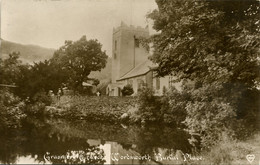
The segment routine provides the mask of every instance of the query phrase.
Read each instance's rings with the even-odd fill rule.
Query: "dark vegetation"
[[[153,90],[148,88],[144,88],[139,94],[138,96],[139,104],[139,112],[141,115],[141,119],[147,122],[155,122],[171,124],[173,126],[183,127],[184,125],[183,121],[184,121],[187,115],[185,109],[186,104],[190,101],[190,96],[186,93],[178,91],[174,88],[172,88],[168,91],[162,96],[155,96]]]
[[[129,96],[133,94],[134,92],[134,91],[131,85],[129,84],[125,86],[124,86],[122,90],[121,91],[123,96]]]
[[[82,83],[91,80],[95,82],[95,79],[90,77],[89,76],[92,71],[101,71],[102,68],[105,68],[107,61],[108,56],[107,56],[105,52],[101,50],[102,46],[97,40],[87,40],[86,35],[79,39],[79,40],[74,42],[72,41],[65,41],[65,44],[56,51],[55,52],[52,59],[50,60],[54,65],[62,70],[66,71],[66,80],[67,86],[76,91],[82,91],[83,88]]]
[[[59,88],[66,87],[77,92],[83,91],[82,82],[90,80],[93,82],[93,85],[98,85],[99,80],[89,77],[90,71],[99,71],[106,66],[107,55],[101,49],[101,44],[96,40],[87,40],[86,37],[83,37],[79,40],[74,42],[70,41],[66,41],[64,46],[62,46],[59,50],[55,51],[54,56],[50,59],[42,62],[34,63],[35,65],[23,64],[19,57],[21,53],[17,52],[10,53],[8,58],[0,60],[0,67],[1,71],[0,74],[1,78],[0,83],[3,84],[16,85],[17,87],[14,92],[15,94],[23,99],[29,98],[31,102],[35,101],[39,101],[39,95],[46,94],[51,90],[56,94]],[[87,45],[87,49],[83,48]]]
[[[53,98],[57,96],[58,90],[65,87],[69,90],[74,91],[74,94],[79,93],[83,90],[82,82],[85,81],[91,80],[93,85],[98,85],[99,81],[98,79],[88,77],[91,71],[99,71],[106,66],[107,55],[101,49],[102,45],[96,40],[87,40],[85,36],[84,36],[76,42],[66,41],[64,46],[62,46],[59,50],[55,51],[54,56],[50,59],[44,61],[36,62],[32,65],[23,63],[20,58],[21,54],[17,51],[10,53],[8,57],[0,59],[0,71],[1,109],[1,114],[0,118],[1,124],[1,128],[18,127],[20,120],[25,114],[32,115],[43,116],[45,113],[45,106],[49,106],[54,102]],[[8,51],[16,44],[11,44],[5,41],[2,51]],[[20,45],[16,48],[23,52],[28,47]],[[88,95],[92,94],[90,89]],[[12,87],[5,87],[10,86]]]
[[[157,0],[158,8],[147,16],[155,22],[153,28],[159,32],[151,37],[147,42],[153,45],[154,53],[150,59],[159,65],[156,70],[159,76],[163,76],[171,74],[183,81],[183,91],[170,94],[163,99],[157,99],[145,90],[141,97],[141,105],[144,118],[152,121],[157,120],[174,120],[185,125],[186,129],[192,136],[190,142],[195,145],[200,144],[204,149],[219,143],[225,134],[229,139],[243,139],[259,131],[260,105],[259,79],[260,75],[260,68],[259,51],[260,41],[259,2],[255,0],[245,1],[187,1],[177,0],[173,1]],[[184,112],[178,111],[180,107]],[[155,110],[161,108],[161,112]],[[163,107],[168,107],[165,111]],[[177,119],[180,114],[180,120]]]
[[[0,131],[4,131],[13,129],[19,127],[20,127],[21,121],[24,117],[25,118],[24,110],[25,106],[24,102],[22,102],[20,98],[16,96],[12,93],[10,92],[6,89],[1,89],[0,92]]]
[[[53,56],[54,51],[56,50],[33,45],[25,45],[12,42],[1,39],[1,59],[4,60],[8,59],[10,54],[14,53],[19,54],[19,60],[24,66],[20,69],[24,72],[28,71],[26,70],[29,65],[34,65],[36,64],[41,65],[45,65],[47,64],[43,64],[45,60],[49,61]],[[100,84],[98,86],[98,90],[104,95],[105,95],[105,91],[106,85],[110,82],[111,74],[111,58],[108,58],[107,61],[106,67],[100,70],[102,71],[92,71],[89,76],[89,77],[94,78],[100,80]],[[58,69],[56,68],[52,68],[55,66],[51,66],[49,69],[50,69],[54,72]],[[25,77],[26,75],[27,74],[23,73],[22,73]],[[57,90],[56,86],[53,90]],[[3,71],[2,69],[1,72]]]

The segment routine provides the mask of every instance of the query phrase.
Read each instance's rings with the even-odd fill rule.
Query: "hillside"
[[[1,58],[7,58],[9,53],[19,51],[20,53],[20,59],[21,59],[23,63],[27,63],[31,64],[34,62],[45,61],[43,60],[49,59],[52,57],[55,50],[55,49],[46,48],[35,45],[25,45],[8,41],[4,40],[1,39]]]
[[[19,51],[20,53],[20,58],[24,64],[25,63],[33,64],[33,62],[36,62],[43,61],[52,57],[55,50],[55,49],[44,48],[44,47],[33,45],[25,45],[8,41],[4,40],[1,39],[1,54],[0,58],[4,58],[2,59],[8,58],[8,54],[12,52],[16,52]],[[103,85],[107,84],[108,81],[109,83],[111,76],[111,71],[112,63],[111,58],[108,58],[108,60],[105,68],[100,71],[91,72],[91,75],[90,73],[89,77],[99,79],[101,84]]]

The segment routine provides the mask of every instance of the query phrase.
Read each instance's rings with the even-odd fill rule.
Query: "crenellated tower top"
[[[140,26],[136,26],[130,25],[129,26],[122,21],[121,20],[121,25],[119,27],[113,28],[113,33],[115,33],[121,30],[125,30],[136,31],[147,33],[149,34],[149,29],[148,25],[144,28]]]

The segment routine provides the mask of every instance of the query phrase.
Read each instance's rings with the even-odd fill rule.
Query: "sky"
[[[57,49],[63,45],[65,40],[72,40],[74,41],[79,39],[84,35],[86,35],[87,39],[97,39],[103,46],[103,50],[106,50],[107,54],[111,57],[112,45],[112,35],[113,27],[118,27],[123,20],[128,25],[140,26],[144,27],[149,24],[150,33],[153,33],[152,26],[152,21],[146,19],[146,14],[157,8],[157,6],[154,0],[1,0],[1,39],[23,44],[31,44],[49,48],[53,48]]]

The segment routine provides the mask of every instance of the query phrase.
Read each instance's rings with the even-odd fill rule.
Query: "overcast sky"
[[[1,0],[1,38],[5,40],[11,41],[24,44],[31,44],[38,45],[49,48],[54,48],[56,49],[63,45],[65,40],[78,40],[81,36],[86,35],[88,39],[98,39],[103,45],[103,50],[106,50],[108,55],[111,55],[112,28],[119,26],[122,20],[125,24],[145,27],[147,24],[151,24],[151,21],[147,21],[146,14],[157,8],[157,6],[154,0]]]

